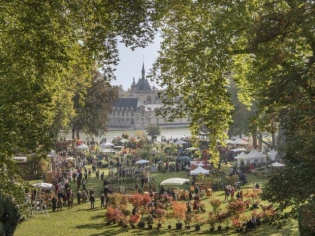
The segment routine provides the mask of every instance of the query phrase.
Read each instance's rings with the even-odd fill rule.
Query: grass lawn
[[[91,210],[89,203],[78,205],[75,197],[75,203],[73,209],[68,209],[65,206],[62,211],[54,212],[50,209],[48,211],[48,218],[41,213],[35,213],[33,217],[28,219],[20,225],[18,227],[15,233],[16,236],[22,236],[63,235],[68,236],[77,235],[89,235],[93,236],[102,235],[148,235],[152,234],[159,235],[200,235],[209,234],[210,225],[206,224],[202,224],[200,231],[195,231],[194,227],[188,230],[184,229],[179,231],[174,229],[176,221],[174,219],[164,222],[160,231],[156,230],[156,222],[153,230],[143,229],[133,229],[129,228],[125,229],[117,225],[112,224],[108,226],[105,225],[106,221],[105,216],[106,210],[100,207],[100,193],[102,189],[102,182],[95,179],[95,176],[88,180],[87,188],[95,187],[96,191],[96,196],[95,209]],[[291,236],[299,235],[297,227],[297,222],[292,220],[287,223],[284,228],[278,230],[276,225],[263,224],[254,231],[245,234],[247,235],[264,236]],[[152,176],[158,184],[166,178],[178,177],[187,178],[187,173],[183,171],[179,173],[153,173]],[[242,187],[243,191],[252,187],[253,182],[258,182],[262,188],[267,179],[260,179],[252,175],[248,175],[248,184]],[[214,235],[241,235],[246,233],[235,233],[231,228],[230,230],[215,231],[210,234]],[[207,219],[209,211],[211,207],[207,198],[203,198],[202,203],[206,204],[206,213],[199,213],[203,219]],[[214,193],[215,197],[224,200],[224,195],[223,191],[218,191]],[[72,188],[76,197],[76,186],[73,182]],[[167,226],[170,222],[173,228],[168,231]],[[224,203],[222,208],[224,209],[227,203]],[[225,223],[221,224],[225,229]],[[223,168],[228,168],[228,166],[223,166]]]

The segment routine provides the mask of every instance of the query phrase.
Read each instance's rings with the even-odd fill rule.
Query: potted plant
[[[190,224],[192,221],[192,219],[194,215],[193,213],[189,213],[185,215],[187,216],[186,217],[184,221],[185,225],[186,230],[187,229],[190,229]]]
[[[168,212],[166,213],[166,217],[169,221],[170,220],[174,218],[174,214],[170,212]],[[168,225],[168,229],[171,229],[171,225],[169,223]]]
[[[242,201],[239,198],[238,200],[234,200],[230,202],[229,202],[228,206],[228,210],[232,216],[233,215],[236,219],[239,219],[240,215],[244,212],[245,212],[246,208],[246,203]]]
[[[196,231],[199,231],[200,230],[201,216],[197,214],[196,215],[195,213],[193,218],[195,223],[196,223],[195,228]]]
[[[176,229],[178,230],[182,229],[182,225],[181,221],[185,219],[187,210],[187,206],[185,202],[181,202],[173,201],[172,203],[172,207],[174,216],[177,221],[176,225]]]
[[[216,214],[216,218],[218,225],[218,230],[220,231],[222,228],[221,224],[225,221],[227,213],[226,215],[226,212],[220,212],[222,213],[218,213]]]
[[[256,189],[252,189],[245,192],[243,196],[246,198],[251,199],[251,202],[253,209],[256,209],[259,203],[259,198],[262,192],[262,190],[257,188],[258,189],[254,188]]]
[[[224,220],[225,223],[225,227],[226,225],[225,229],[228,230],[229,229],[230,219],[230,213],[228,212],[227,211],[225,221]]]
[[[153,218],[151,214],[150,214],[146,217],[146,221],[148,224],[148,229],[151,230],[153,229]]]
[[[134,194],[129,198],[129,202],[133,205],[134,208],[138,209],[141,215],[141,218],[139,224],[139,228],[144,228],[145,226],[145,221],[144,214],[147,213],[147,207],[148,205],[151,201],[151,199],[149,195],[138,194]]]
[[[232,218],[232,223],[236,231],[239,231],[240,227],[240,223],[239,219],[235,219],[237,218],[233,219]]]
[[[200,211],[205,212],[205,203],[204,205],[203,203],[199,205],[199,207]]]
[[[210,203],[213,209],[213,212],[216,214],[218,211],[221,205],[222,201],[218,199],[213,198],[213,199],[210,200]]]
[[[208,222],[210,225],[210,231],[214,231],[215,226],[216,222],[216,216],[214,212],[209,212],[208,217]]]
[[[161,208],[157,208],[155,212],[156,216],[156,218],[155,218],[158,222],[158,228],[161,228],[162,224],[161,224],[164,220],[166,214],[165,210]]]
[[[135,228],[136,224],[139,223],[140,217],[139,215],[131,215],[129,218],[129,222],[132,228]]]

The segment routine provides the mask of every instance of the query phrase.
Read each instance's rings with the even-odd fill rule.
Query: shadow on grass
[[[106,226],[105,225],[106,229],[104,232],[95,234],[91,234],[90,236],[96,236],[103,235],[107,236],[112,235],[140,235],[144,236],[161,235],[166,235],[164,234],[171,235],[186,235],[183,231],[179,231],[164,229],[156,230],[158,229],[153,229],[151,230],[147,229],[143,229],[135,228],[137,229],[125,228],[116,228],[120,226]]]
[[[103,214],[98,214],[100,215],[96,215],[89,218],[92,220],[97,220],[103,218],[105,221],[105,215]]]
[[[90,223],[88,224],[84,224],[75,226],[74,228],[79,229],[91,229],[91,228],[99,230],[104,228],[105,227],[105,223]]]

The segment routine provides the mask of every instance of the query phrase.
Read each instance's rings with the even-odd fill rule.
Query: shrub
[[[1,194],[0,196],[0,235],[14,235],[14,232],[20,219],[20,213],[16,205],[10,199],[1,197]]]
[[[213,209],[213,212],[216,214],[218,211],[221,205],[222,201],[218,199],[213,198],[213,199],[210,200],[210,203]]]
[[[244,201],[239,200],[236,200],[229,202],[228,209],[232,216],[233,214],[237,220],[238,218],[239,220],[239,216],[244,212],[245,212],[246,208],[246,203],[242,202]]]
[[[172,206],[174,215],[178,223],[180,223],[180,221],[185,219],[186,216],[187,206],[185,202],[180,202],[174,201],[173,203],[172,201]]]

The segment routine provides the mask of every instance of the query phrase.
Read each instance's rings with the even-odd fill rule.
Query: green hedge
[[[298,219],[299,231],[301,236],[310,236],[315,235],[315,204],[313,203],[311,204],[307,204],[300,207],[298,211]]]

